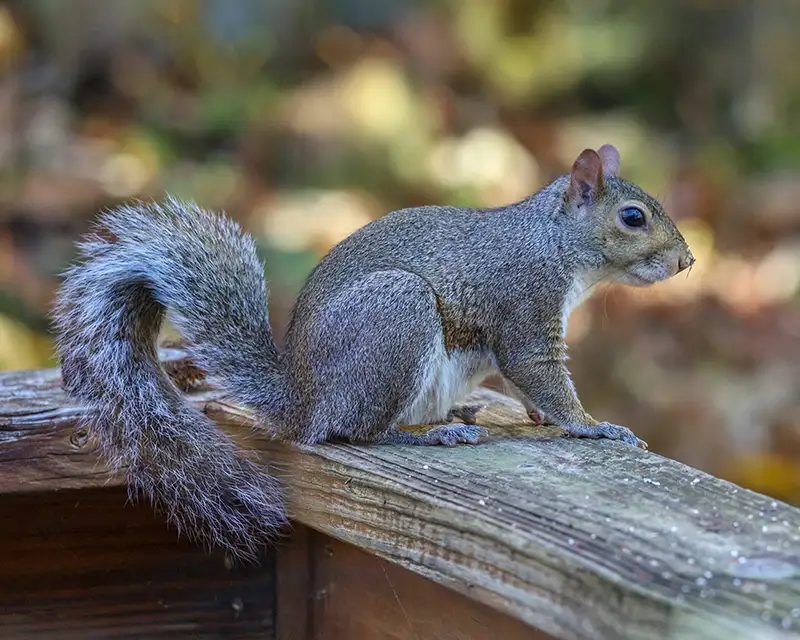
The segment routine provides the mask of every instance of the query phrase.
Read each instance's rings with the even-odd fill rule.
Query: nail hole
[[[77,448],[81,448],[85,446],[87,442],[89,437],[88,431],[86,428],[82,428],[75,431],[70,437],[70,444]]]

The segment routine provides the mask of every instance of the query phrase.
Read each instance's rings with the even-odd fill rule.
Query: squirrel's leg
[[[294,438],[304,442],[318,442],[333,438],[362,443],[385,443],[427,445],[477,442],[485,429],[461,423],[443,424],[449,405],[437,415],[426,406],[425,390],[430,384],[430,362],[442,349],[442,327],[433,292],[427,283],[414,274],[397,270],[370,273],[326,301],[316,312],[312,322],[306,322],[294,330],[302,336],[291,338],[295,345],[293,383],[299,395],[308,399],[293,422],[300,426]],[[419,422],[425,417],[436,423],[411,431],[399,430],[398,425]]]
[[[541,354],[558,354],[561,350],[559,344],[538,349],[536,353],[506,355],[501,364],[503,372],[519,389],[556,424],[562,427],[568,436],[597,439],[602,438],[619,440],[641,448],[647,448],[647,444],[626,427],[605,422],[598,422],[585,411],[578,397],[566,366],[558,357],[548,357]]]

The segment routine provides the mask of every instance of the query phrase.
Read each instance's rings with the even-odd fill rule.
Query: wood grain
[[[274,552],[263,556],[261,566],[237,567],[227,563],[220,553],[209,555],[185,540],[179,541],[146,504],[126,504],[126,491],[117,488],[58,491],[44,494],[31,501],[28,494],[0,496],[0,637],[10,640],[53,638],[68,640],[99,640],[200,638],[261,639],[275,638],[274,619],[275,598]]]
[[[484,388],[472,400],[489,405],[477,418],[493,432],[488,442],[471,448],[327,445],[301,448],[269,444],[247,427],[253,421],[246,411],[221,401],[213,389],[190,396],[244,446],[262,452],[264,460],[287,484],[292,512],[297,521],[370,552],[559,638],[800,638],[800,509],[746,490],[660,456],[608,441],[570,440],[556,437],[558,430],[530,427],[519,404]],[[0,492],[17,492],[121,483],[90,452],[92,443],[74,434],[75,422],[84,413],[60,393],[57,371],[0,374]]]

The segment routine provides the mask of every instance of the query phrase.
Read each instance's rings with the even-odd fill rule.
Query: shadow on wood
[[[126,505],[127,493],[119,488],[64,491],[0,497],[0,636],[7,639],[48,638],[89,640],[137,638],[273,638],[275,601],[274,552],[264,554],[260,566],[234,567],[219,552],[209,555],[185,539],[180,541],[147,504]]]

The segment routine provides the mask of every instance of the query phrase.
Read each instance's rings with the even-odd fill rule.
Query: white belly
[[[449,353],[445,350],[443,336],[430,351],[423,368],[423,372],[416,396],[411,405],[400,418],[399,424],[441,424],[453,406],[461,404],[472,391],[490,374],[497,368],[493,355],[489,352],[454,350]]]

